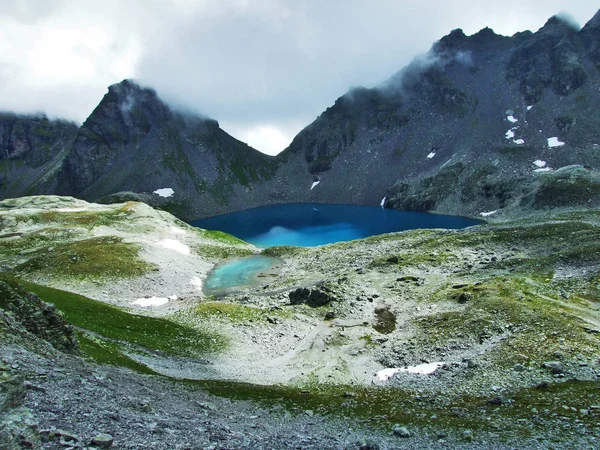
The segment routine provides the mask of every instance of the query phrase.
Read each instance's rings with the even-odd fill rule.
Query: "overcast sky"
[[[600,6],[589,0],[508,0],[483,2],[478,0],[265,0],[0,0],[0,109],[21,112],[40,112],[81,122],[89,115],[105,93],[107,85],[132,77],[156,89],[160,96],[171,103],[217,119],[226,131],[262,151],[273,154],[283,150],[297,133],[352,86],[373,86],[388,78],[454,28],[461,28],[470,35],[487,26],[506,36],[526,29],[537,30],[554,14],[567,11],[582,27]]]

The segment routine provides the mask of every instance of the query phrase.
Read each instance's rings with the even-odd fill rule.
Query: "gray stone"
[[[411,434],[407,428],[407,427],[397,425],[393,427],[393,432],[394,436],[400,437],[403,438],[407,438],[411,437]]]
[[[473,432],[470,430],[465,430],[462,435],[465,442],[473,442],[474,438]]]
[[[114,439],[112,435],[105,433],[99,433],[92,439],[91,444],[102,448],[109,448],[113,445]]]
[[[548,362],[544,362],[542,365],[543,368],[549,370],[551,373],[556,375],[560,374],[564,374],[565,372],[564,366],[559,362],[557,361],[550,361]]]
[[[0,420],[0,448],[3,450],[39,449],[41,444],[37,421],[29,409],[23,407],[15,408],[4,414]]]

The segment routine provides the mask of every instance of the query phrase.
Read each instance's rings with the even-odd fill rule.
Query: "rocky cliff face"
[[[34,158],[28,167],[48,160],[43,173],[59,174],[57,186],[49,182],[18,182],[19,172],[4,173],[3,197],[35,191],[65,194],[96,201],[143,200],[188,220],[267,204],[304,201],[338,203],[381,204],[394,208],[471,215],[494,211],[505,212],[552,206],[559,200],[535,202],[531,199],[545,196],[545,187],[569,176],[563,185],[579,193],[570,199],[585,204],[600,202],[599,176],[600,108],[600,12],[581,30],[554,16],[540,30],[503,37],[486,28],[469,37],[457,29],[434,44],[431,51],[374,89],[356,88],[342,97],[297,135],[289,147],[277,157],[265,156],[225,133],[214,120],[173,111],[152,91],[127,80],[112,86],[65,151],[64,140],[54,140],[48,151],[38,151],[37,130],[27,134],[0,129],[2,158]]]
[[[585,187],[575,180],[564,185],[586,192],[576,201],[597,203],[600,190],[597,180],[600,119],[594,111],[600,106],[598,60],[598,14],[580,31],[554,16],[537,33],[525,32],[509,37],[499,36],[487,28],[469,37],[456,29],[435,44],[425,58],[418,60],[375,89],[355,89],[342,97],[296,137],[282,157],[296,161],[321,181],[310,196],[313,200],[378,204],[385,196],[388,207],[470,215],[496,210],[535,207],[530,201],[542,187],[578,167],[587,171]],[[575,166],[555,175],[555,170],[566,166]]]
[[[61,167],[61,163],[77,132],[78,127],[74,123],[58,120],[49,120],[44,116],[21,116],[9,113],[0,113],[0,196],[4,198],[29,194],[50,192],[54,190],[54,176]]]

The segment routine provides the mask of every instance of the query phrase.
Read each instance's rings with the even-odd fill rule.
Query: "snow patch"
[[[377,372],[376,377],[381,381],[386,381],[400,371],[400,369],[398,368],[387,368]]]
[[[512,141],[514,142],[514,143],[518,145],[521,145],[525,143],[524,139],[517,139]]]
[[[433,158],[434,157],[436,153],[434,152],[432,152],[428,154],[427,157],[429,159]]]
[[[513,139],[515,137],[515,133],[516,127],[508,130],[505,134],[506,139]]]
[[[558,137],[552,137],[547,139],[549,149],[550,148],[557,147],[565,145],[565,143],[561,141],[560,141]]]
[[[200,290],[201,292],[203,283],[201,279],[197,277],[195,277],[190,281],[190,285],[191,284],[199,290]]]
[[[152,297],[148,298],[141,298],[132,302],[132,304],[144,307],[161,306],[166,304],[169,302],[169,298],[161,297]]]
[[[529,105],[528,107],[527,105],[527,111],[531,110],[533,107],[533,105]]]
[[[164,248],[172,250],[185,255],[190,255],[190,248],[186,245],[179,241],[174,239],[165,239],[158,242],[158,245]]]
[[[549,167],[546,167],[542,168],[534,169],[534,172],[538,173],[543,172],[549,172],[553,170],[553,169]]]
[[[518,122],[518,118],[517,120],[513,115],[509,115],[508,117],[507,115],[507,120],[512,123],[514,123]]]
[[[386,196],[381,200],[380,205],[383,209],[384,208],[386,199],[387,199],[387,196]]]
[[[378,379],[382,381],[386,381],[390,378],[397,373],[407,373],[423,375],[429,375],[435,372],[439,368],[445,365],[445,362],[436,362],[432,363],[428,363],[415,366],[410,366],[402,368],[388,368],[378,371],[376,375]]]
[[[537,160],[532,163],[536,166],[536,167],[541,168],[545,167],[547,163],[545,162],[547,161]]]
[[[186,231],[178,227],[172,226],[171,225],[170,230],[173,234],[185,234],[186,232]]]
[[[480,216],[485,217],[491,216],[492,215],[498,212],[496,211],[498,210],[494,210],[492,211],[486,212],[482,212],[481,211]]]
[[[153,193],[165,198],[170,197],[174,194],[174,190],[171,188],[161,188],[154,191],[153,192]]]
[[[320,182],[320,180],[316,180],[318,181],[314,181],[311,186],[310,190],[313,190]]]

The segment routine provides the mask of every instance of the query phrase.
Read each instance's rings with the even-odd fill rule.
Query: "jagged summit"
[[[467,36],[462,29],[457,29],[453,30],[433,45],[432,50],[435,54],[442,55],[450,52],[465,51],[476,51],[478,52],[497,49],[509,45],[511,38],[501,35],[496,34],[491,28],[486,27],[471,36]]]

